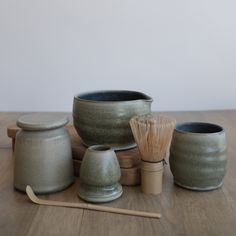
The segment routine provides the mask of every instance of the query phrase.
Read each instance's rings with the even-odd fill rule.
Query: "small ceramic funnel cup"
[[[79,197],[86,201],[91,202],[106,202],[114,200],[118,198],[122,195],[122,187],[118,182],[121,176],[120,167],[115,153],[109,146],[101,145],[95,145],[88,148],[85,154],[81,165],[80,172],[80,185],[78,193]]]
[[[162,187],[163,169],[163,161],[158,162],[154,163],[147,162],[143,161],[141,161],[141,191],[146,194],[152,194],[156,195],[161,193],[162,191]]]

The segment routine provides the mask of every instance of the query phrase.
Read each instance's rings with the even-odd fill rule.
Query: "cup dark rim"
[[[182,123],[178,123],[175,128],[175,131],[180,133],[187,134],[204,135],[219,134],[224,133],[224,128],[221,126],[217,124],[204,122],[184,122]],[[193,130],[193,131],[188,130],[184,129],[187,126],[195,126],[195,129],[198,125],[199,127],[199,132]],[[204,129],[209,130],[204,132],[203,132]],[[203,130],[201,130],[202,128]]]
[[[74,97],[75,100],[80,101],[86,102],[106,104],[119,103],[132,102],[141,100],[149,102],[152,102],[153,100],[152,98],[144,93],[138,91],[126,90],[94,90],[96,91],[92,91],[76,94]],[[137,94],[141,96],[143,96],[143,98],[139,98],[131,100],[114,101],[114,100],[109,101],[95,100],[82,98],[83,96],[90,95],[98,93],[96,94],[109,93],[130,93]]]

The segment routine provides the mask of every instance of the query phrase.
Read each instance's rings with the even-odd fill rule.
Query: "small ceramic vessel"
[[[14,168],[14,187],[18,190],[25,192],[27,185],[30,185],[36,193],[49,193],[59,191],[64,189],[73,183],[74,179],[73,172],[73,167],[70,141],[68,133],[64,126],[68,121],[68,117],[57,115],[52,115],[36,113],[37,114],[32,114],[23,116],[18,119],[17,124],[21,129],[16,135],[15,150],[14,155],[15,159]]]
[[[122,187],[119,182],[118,182],[121,176],[120,167],[115,153],[109,146],[101,145],[96,145],[88,148],[85,154],[81,165],[80,172],[80,185],[78,193],[79,197],[89,202],[106,202],[114,200],[118,198],[122,195]]]
[[[218,125],[214,124],[193,122],[189,123],[178,124],[174,132],[170,150],[170,156],[169,160],[170,164],[170,168],[174,177],[174,182],[179,186],[193,190],[204,191],[216,189],[222,186],[224,177],[226,172],[226,161],[227,163],[225,133],[224,129]]]
[[[74,125],[79,135],[82,139],[85,145],[89,146],[98,144],[102,145],[107,144],[115,150],[123,150],[132,148],[136,146],[129,124],[131,117],[138,115],[146,114],[150,113],[151,109],[152,98],[142,93],[134,91],[98,91],[80,94],[74,97],[73,114]]]

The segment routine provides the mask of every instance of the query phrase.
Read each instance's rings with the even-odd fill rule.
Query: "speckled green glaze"
[[[170,164],[170,168],[174,177],[174,182],[179,186],[193,190],[204,191],[216,189],[222,186],[223,181],[226,171],[226,164],[227,160],[226,153],[226,146],[225,133],[222,127],[213,124],[203,123],[195,123],[188,123],[178,124],[174,132],[170,150],[170,156],[169,160]]]
[[[37,194],[56,192],[64,189],[73,183],[74,179],[72,158],[70,140],[68,133],[64,126],[68,121],[67,117],[59,115],[52,115],[37,113],[21,116],[16,123],[22,129],[16,134],[16,139],[14,157],[14,187],[18,190],[25,192],[27,185],[30,185]]]
[[[88,148],[85,154],[81,165],[80,172],[80,185],[78,193],[79,197],[89,202],[106,202],[114,200],[118,198],[122,195],[122,186],[118,182],[121,176],[119,164],[115,153],[110,147],[101,145],[96,145]]]
[[[142,93],[133,91],[97,91],[78,95],[74,97],[73,114],[74,125],[83,142],[88,146],[99,144],[105,144],[110,146],[116,150],[122,150],[136,147],[130,127],[129,122],[132,117],[136,115],[146,114],[150,113],[152,100],[150,97]]]

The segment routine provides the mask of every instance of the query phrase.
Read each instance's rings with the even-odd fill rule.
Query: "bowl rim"
[[[95,144],[97,145],[92,145],[88,147],[89,152],[90,151],[97,152],[106,152],[113,151],[113,150],[109,145],[103,144]]]
[[[153,99],[149,96],[146,94],[142,92],[131,90],[93,90],[95,91],[90,91],[76,94],[74,97],[74,101],[75,100],[83,102],[100,103],[98,104],[105,103],[103,104],[120,103],[125,103],[135,101],[142,101],[153,102]],[[145,98],[141,99],[137,99],[124,101],[104,101],[94,100],[84,99],[80,98],[80,96],[89,95],[95,93],[120,93],[118,92],[123,93],[125,92],[130,93],[135,93],[143,96]]]
[[[183,122],[181,123],[177,123],[175,128],[174,131],[180,133],[184,134],[197,135],[211,135],[225,133],[225,131],[223,127],[217,124],[205,122]],[[219,129],[219,131],[211,132],[194,132],[182,130],[180,128],[181,126],[185,126],[187,125],[202,125],[209,126],[213,128]]]

